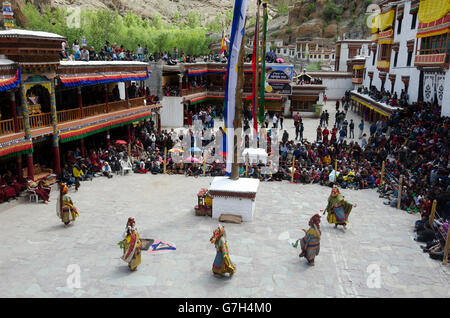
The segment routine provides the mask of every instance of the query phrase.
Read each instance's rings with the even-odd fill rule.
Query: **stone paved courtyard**
[[[322,237],[320,254],[316,259],[316,266],[310,268],[290,244],[293,240],[303,236],[302,228],[307,228],[309,217],[325,207],[330,188],[313,185],[308,186],[281,182],[261,183],[257,198],[254,222],[226,225],[231,258],[237,265],[237,272],[233,278],[215,278],[210,271],[216,250],[208,240],[218,222],[208,217],[194,216],[193,208],[196,203],[196,193],[202,187],[207,187],[212,179],[208,177],[188,178],[183,176],[147,175],[116,176],[112,179],[100,178],[84,182],[78,192],[71,189],[70,193],[80,213],[78,220],[66,229],[56,216],[57,191],[52,191],[50,204],[22,203],[2,205],[0,212],[0,297],[332,297],[450,297],[449,269],[420,251],[419,244],[413,240],[413,223],[418,217],[383,205],[375,190],[342,190],[348,201],[359,204],[350,214],[350,224],[346,232],[327,223],[324,216],[321,223]],[[164,254],[151,255],[143,251],[142,263],[136,272],[129,272],[127,264],[120,260],[121,250],[117,245],[129,216],[135,216],[141,238],[152,238],[175,243],[177,250]],[[68,288],[66,282],[69,276],[67,269],[70,264],[78,264],[81,270],[81,289]],[[380,268],[380,288],[369,288],[367,282],[370,274],[367,269]]]

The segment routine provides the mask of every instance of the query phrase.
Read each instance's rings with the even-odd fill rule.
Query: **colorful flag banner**
[[[256,19],[255,30],[253,45],[252,64],[253,79],[252,84],[252,110],[253,126],[255,134],[257,133],[258,127],[258,122],[256,117],[255,116],[255,112],[258,102],[257,94],[256,79],[259,75],[257,71],[257,63],[260,63],[258,62],[256,57],[258,48],[259,48],[258,38],[259,26],[259,21],[257,20]]]
[[[235,2],[232,26],[230,38],[230,44],[228,57],[227,74],[225,86],[225,103],[224,122],[225,126],[223,139],[224,143],[223,152],[226,157],[226,175],[230,177],[233,158],[234,144],[234,125],[236,94],[236,90],[238,74],[237,69],[239,53],[244,32],[246,14],[249,0],[236,0]]]
[[[261,58],[262,62],[261,76],[260,93],[260,99],[259,116],[258,118],[260,123],[264,122],[265,108],[265,82],[266,54],[266,42],[267,26],[268,18],[267,9],[265,6],[264,11],[264,23],[263,44],[263,53]]]

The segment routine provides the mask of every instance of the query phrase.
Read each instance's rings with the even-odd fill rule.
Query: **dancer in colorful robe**
[[[77,209],[74,207],[73,202],[71,198],[68,194],[68,188],[64,183],[60,183],[60,194],[59,201],[57,207],[57,215],[61,220],[64,224],[65,227],[67,227],[71,221],[74,222],[79,214],[78,213]]]
[[[320,214],[316,214],[310,219],[309,224],[310,227],[307,232],[306,230],[302,229],[305,233],[305,236],[301,239],[297,240],[293,247],[297,248],[299,240],[302,252],[299,255],[300,258],[304,256],[307,260],[309,266],[314,266],[314,260],[317,255],[319,255],[320,247],[321,230],[320,229]]]
[[[229,254],[226,238],[226,234],[223,225],[221,228],[220,226],[214,230],[213,235],[210,240],[212,244],[215,244],[216,251],[217,251],[215,259],[212,268],[212,270],[215,276],[225,276],[224,273],[229,273],[230,277],[235,273],[236,269],[235,265],[231,261]]]
[[[124,240],[118,243],[123,249],[123,256],[120,258],[124,261],[127,262],[129,267],[131,271],[135,271],[141,262],[141,243],[138,232],[135,226],[135,219],[131,217],[127,220],[126,230],[124,236]]]
[[[331,194],[328,199],[328,204],[325,210],[328,214],[327,219],[330,224],[335,224],[336,229],[338,225],[342,225],[345,229],[348,222],[348,218],[353,206],[357,206],[351,204],[344,200],[344,196],[340,194],[339,190],[336,186],[332,188]]]

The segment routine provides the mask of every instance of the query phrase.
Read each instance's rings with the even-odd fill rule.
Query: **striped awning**
[[[209,96],[203,96],[195,98],[189,100],[189,102],[191,105],[195,104],[209,100],[223,100],[224,98],[224,96],[211,96],[207,95]],[[267,101],[282,101],[282,97],[271,97],[265,96],[264,100]],[[251,98],[251,96],[247,96],[249,97],[243,97],[243,100],[250,100]]]
[[[120,114],[113,117],[109,117],[100,119],[96,121],[83,124],[79,126],[73,126],[66,128],[60,130],[60,139],[61,143],[67,142],[80,139],[103,131],[128,124],[149,118],[152,116],[152,109],[143,109],[137,111]]]
[[[220,69],[200,68],[188,69],[187,74],[189,76],[207,75],[218,74],[224,74],[226,73],[226,69],[224,68]]]
[[[20,85],[21,77],[21,75],[20,68],[18,68],[15,75],[13,76],[4,76],[0,77],[0,92],[6,91],[14,88]]]
[[[135,71],[119,72],[97,73],[75,74],[64,74],[58,75],[64,87],[75,87],[85,85],[92,85],[108,83],[120,82],[142,80],[148,79],[149,75],[148,70],[143,71]]]
[[[23,137],[19,139],[15,139],[0,144],[0,157],[3,159],[9,157],[16,156],[22,154],[29,153],[33,151],[33,145],[31,140],[30,139],[26,139]]]
[[[416,37],[419,38],[435,36],[447,33],[450,33],[450,13],[445,16],[435,21],[430,22],[428,23],[424,23],[420,22],[419,25]]]
[[[390,114],[383,111],[359,99],[352,96],[351,99],[363,105],[368,108],[373,110],[373,111],[377,112],[382,115],[388,117],[392,116]]]
[[[378,43],[379,45],[386,44],[392,44],[394,40],[393,34],[393,30],[391,29],[388,30],[383,32],[380,32],[379,34]]]

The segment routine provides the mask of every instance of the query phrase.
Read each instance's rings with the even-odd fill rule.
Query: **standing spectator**
[[[369,129],[370,129],[370,136],[371,136],[375,135],[377,128],[376,124],[373,122],[372,122]]]
[[[300,129],[299,127],[300,138],[301,142],[303,139],[303,133],[304,129],[303,122],[300,122]]]
[[[340,104],[339,100],[336,100],[336,111],[339,111]]]
[[[280,124],[280,128],[283,129],[283,123],[284,117],[283,112],[280,112],[279,117]]]
[[[140,44],[138,44],[137,53],[137,54],[139,61],[143,61],[143,49]]]
[[[299,122],[294,120],[294,123],[296,135],[295,139],[296,141],[299,137],[300,128],[300,124]]]
[[[62,44],[62,50],[60,54],[61,59],[67,59],[68,57],[68,45],[66,41],[63,41]]]
[[[344,127],[342,127],[339,132],[339,143],[342,144],[342,141],[343,143],[345,136],[346,138],[346,130],[345,132]]]
[[[358,138],[361,139],[363,135],[364,127],[364,121],[362,118],[361,121],[359,125],[360,133]]]
[[[144,52],[143,50],[144,55],[144,59],[147,60],[148,60],[149,56],[149,52],[148,45],[145,45]]]
[[[342,126],[345,131],[345,136],[346,136],[350,135],[348,133],[348,121],[345,119],[342,124]]]
[[[270,116],[268,112],[266,112],[265,119],[265,127],[268,128],[269,120],[270,120]]]
[[[354,123],[352,118],[349,125],[350,132],[349,137],[350,138],[354,139]]]
[[[77,51],[79,51],[80,48],[78,40],[75,40],[72,46],[72,51],[74,55],[75,55]]]
[[[273,128],[278,128],[278,119],[276,115],[276,113],[274,113],[273,118]]]
[[[325,116],[326,126],[330,125],[329,124],[329,114],[327,110],[325,110]]]

